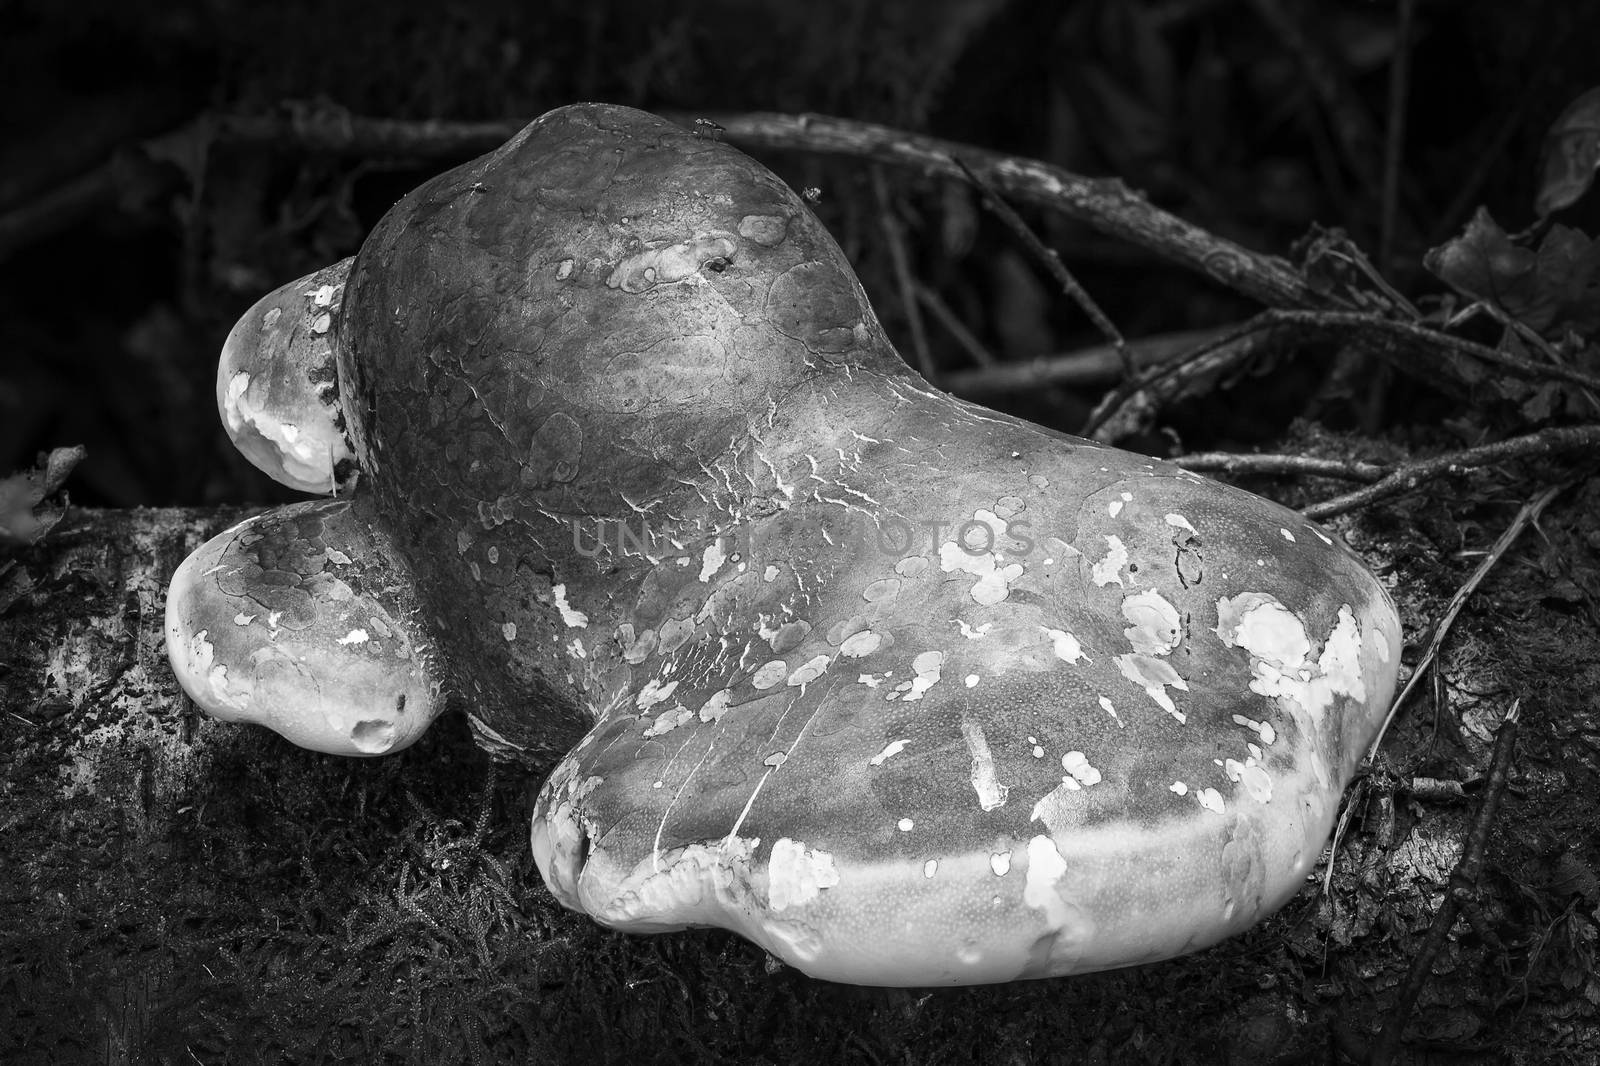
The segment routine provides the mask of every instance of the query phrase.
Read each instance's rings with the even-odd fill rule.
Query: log
[[[1468,779],[1446,803],[1376,777],[1355,791],[1329,897],[1311,881],[1280,915],[1243,937],[1173,962],[1070,979],[931,991],[852,988],[808,980],[737,937],[710,930],[624,938],[560,909],[528,859],[527,816],[545,768],[496,767],[472,745],[461,715],[448,715],[413,749],[384,759],[348,760],[302,751],[261,730],[216,723],[194,712],[167,669],[162,640],[164,582],[189,550],[252,510],[71,511],[40,545],[0,560],[0,1063],[77,1063],[766,1061],[805,1062],[1351,1061],[1377,1033],[1461,854],[1481,784]],[[1523,611],[1516,641],[1472,644],[1471,677],[1521,677],[1525,736],[1479,886],[1462,886],[1464,919],[1447,940],[1405,1035],[1412,1061],[1493,1061],[1514,1047],[1525,1061],[1580,1061],[1600,1048],[1600,984],[1592,973],[1597,903],[1593,847],[1577,827],[1594,824],[1594,794],[1567,785],[1596,780],[1596,702],[1556,703],[1571,684],[1549,662],[1600,677],[1600,639],[1564,607],[1552,614],[1500,586],[1480,612]],[[1487,766],[1489,700],[1474,696],[1452,747],[1462,761]],[[1583,500],[1548,513],[1543,528],[1571,550],[1585,525]],[[1425,749],[1429,723],[1425,714],[1388,742],[1406,759]],[[1571,848],[1550,854],[1548,834],[1571,825]]]

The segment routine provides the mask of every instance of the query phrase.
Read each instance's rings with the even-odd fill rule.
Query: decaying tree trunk
[[[1591,620],[1594,573],[1580,566],[1598,494],[1587,490],[1551,509],[1499,585],[1489,581],[1458,624],[1442,682],[1453,698],[1435,726],[1425,708],[1402,718],[1373,772],[1353,789],[1328,896],[1312,883],[1278,916],[1247,936],[1178,961],[1088,977],[928,993],[835,986],[802,978],[731,935],[700,931],[649,938],[615,936],[559,909],[527,859],[526,816],[540,773],[491,768],[454,715],[409,752],[378,760],[344,760],[297,750],[264,731],[210,722],[183,698],[166,663],[162,632],[165,581],[187,552],[249,510],[73,512],[38,546],[0,561],[0,1063],[703,1060],[881,1062],[1343,1062],[1363,1059],[1399,995],[1470,836],[1495,729],[1520,697],[1524,730],[1476,883],[1458,884],[1461,913],[1421,988],[1398,1061],[1593,1061],[1600,1049],[1594,956],[1600,896],[1596,870],[1600,639]],[[1367,554],[1389,564],[1415,649],[1448,587],[1427,589],[1412,532]]]

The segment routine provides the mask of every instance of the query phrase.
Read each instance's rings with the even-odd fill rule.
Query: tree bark
[[[1449,893],[1463,918],[1433,936],[1440,955],[1410,990],[1421,997],[1387,1039],[1405,1034],[1399,1061],[1489,1061],[1528,1048],[1527,1062],[1584,1061],[1600,1050],[1596,850],[1582,828],[1596,823],[1600,705],[1576,680],[1600,676],[1600,635],[1575,610],[1594,573],[1582,546],[1593,493],[1551,508],[1540,528],[1575,568],[1561,608],[1514,576],[1486,584],[1463,613],[1444,672],[1457,704],[1403,717],[1372,777],[1356,785],[1326,896],[1321,871],[1279,914],[1246,935],[1185,959],[1087,977],[925,993],[840,987],[802,978],[731,935],[707,931],[624,938],[560,910],[531,867],[526,840],[528,798],[540,775],[493,774],[457,715],[448,715],[412,749],[384,759],[344,760],[298,750],[263,730],[212,722],[186,701],[168,668],[162,639],[165,583],[184,555],[252,509],[73,511],[37,546],[0,561],[0,1063],[105,1063],[574,1061],[764,1055],[772,1061],[1026,1061],[1047,1045],[1066,1061],[1359,1062],[1393,1006],[1422,936]],[[1496,679],[1515,678],[1525,723],[1503,808],[1492,825],[1478,817],[1492,731],[1503,711]],[[1398,574],[1409,632],[1424,635],[1433,605],[1418,597],[1430,559]],[[1485,868],[1464,879],[1456,866],[1473,838]],[[1507,613],[1520,617],[1516,638],[1485,640]]]

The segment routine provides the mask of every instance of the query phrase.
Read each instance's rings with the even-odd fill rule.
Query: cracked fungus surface
[[[424,731],[438,713],[440,684],[411,599],[409,575],[377,546],[345,501],[323,501],[284,508],[247,520],[209,542],[181,564],[168,597],[166,627],[169,652],[195,698],[218,718],[264,723],[300,746],[346,755],[379,755],[404,746]]]
[[[726,925],[818,976],[875,984],[965,983],[1080,972],[1171,956],[1239,931],[1284,901],[1316,857],[1341,790],[1393,684],[1400,630],[1391,603],[1354,557],[1290,511],[1170,467],[984,411],[928,388],[894,354],[838,248],[787,186],[730,148],[625,109],[586,106],[553,111],[494,153],[423,185],[385,218],[358,257],[345,298],[337,364],[351,435],[385,536],[412,568],[418,611],[485,744],[532,757],[566,753],[542,794],[532,832],[538,863],[559,899],[623,929]]]

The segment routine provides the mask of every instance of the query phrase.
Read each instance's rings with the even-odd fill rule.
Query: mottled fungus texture
[[[353,504],[339,499],[273,513],[204,547],[175,579],[171,655],[186,688],[205,709],[367,754],[355,666],[375,650],[349,636],[371,604],[382,608],[393,684],[460,697],[485,748],[553,769],[537,803],[530,839],[541,872],[559,900],[617,929],[645,932],[704,925],[731,928],[813,976],[862,984],[924,986],[1068,975],[1158,960],[1203,947],[1257,923],[1299,889],[1327,838],[1340,795],[1387,707],[1398,668],[1401,628],[1387,593],[1349,549],[1288,509],[1157,461],[1072,438],[957,400],[928,386],[893,351],[840,249],[790,188],[733,148],[626,108],[581,104],[545,114],[497,151],[426,183],[387,213],[349,268],[328,327],[342,427],[358,465]],[[257,681],[242,711],[235,680],[287,656],[273,686]],[[399,747],[431,710],[385,734]],[[322,628],[288,629],[309,612]]]

